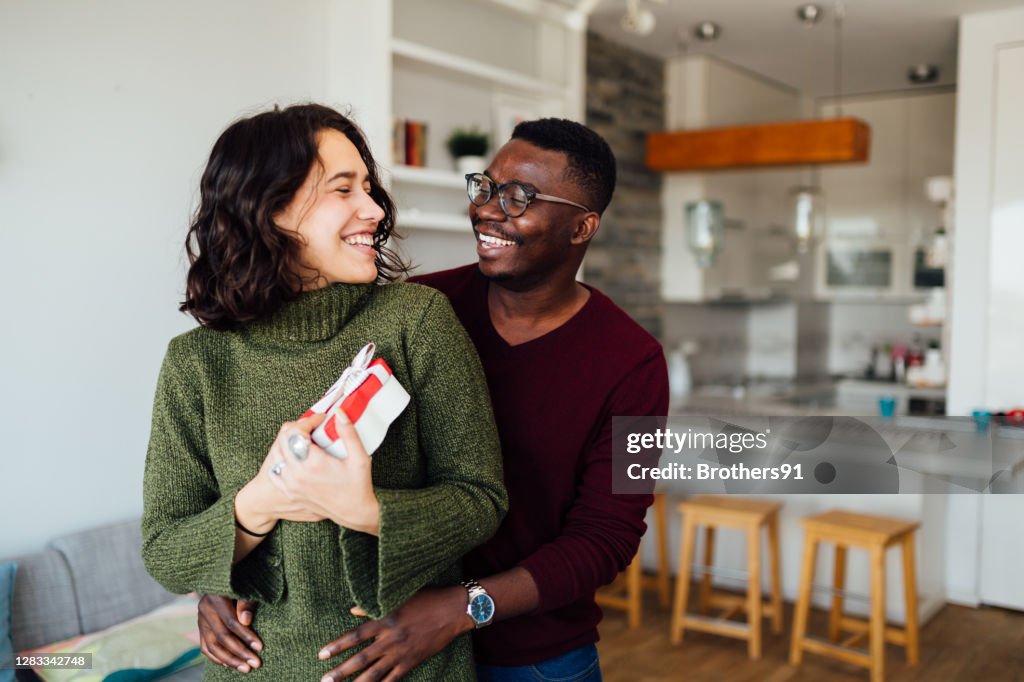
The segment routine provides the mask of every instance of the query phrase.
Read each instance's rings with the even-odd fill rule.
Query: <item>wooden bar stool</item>
[[[921,524],[910,520],[834,510],[806,518],[802,522],[805,532],[802,573],[794,619],[790,656],[791,665],[800,665],[804,651],[817,653],[869,668],[871,682],[881,682],[884,678],[884,646],[886,641],[904,646],[908,664],[915,665],[919,659],[919,635],[914,540],[914,532]],[[833,643],[806,636],[818,543],[835,543],[835,560],[829,626],[829,636]],[[865,549],[870,552],[871,574],[871,607],[869,621],[843,616],[843,608],[847,549],[850,545]],[[904,628],[887,627],[885,623],[886,549],[897,544],[902,547],[906,620]],[[867,636],[869,643],[867,652],[852,646]],[[840,643],[842,631],[853,633]]]
[[[667,502],[664,494],[655,493],[653,506],[654,514],[653,528],[657,543],[658,572],[656,576],[643,576],[641,554],[639,550],[626,570],[610,585],[599,592],[595,597],[596,603],[604,607],[623,609],[627,612],[629,629],[640,627],[642,615],[642,589],[651,588],[658,590],[660,606],[668,608],[670,599],[670,574],[668,560],[667,525]]]
[[[736,497],[701,495],[682,503],[677,507],[684,516],[676,592],[670,627],[670,637],[673,644],[681,643],[686,628],[747,640],[749,659],[758,660],[762,650],[762,618],[771,616],[773,633],[781,633],[783,628],[782,597],[780,578],[778,516],[782,502]],[[747,532],[747,596],[718,595],[713,592],[712,581],[715,532],[718,527],[736,528]],[[704,558],[698,602],[699,615],[688,613],[687,608],[697,526],[705,526]],[[771,585],[770,602],[764,605],[761,593],[761,528],[767,529]],[[747,616],[747,624],[729,620],[732,616],[743,610]],[[711,606],[725,609],[717,618],[707,615]]]

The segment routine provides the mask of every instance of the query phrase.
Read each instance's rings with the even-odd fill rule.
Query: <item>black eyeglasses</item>
[[[467,183],[467,192],[470,202],[477,206],[483,206],[497,193],[502,211],[509,217],[514,218],[523,215],[533,200],[537,199],[569,205],[579,208],[585,211],[591,211],[587,206],[562,198],[539,193],[528,189],[519,182],[511,182],[499,185],[482,173],[470,173],[465,176]]]

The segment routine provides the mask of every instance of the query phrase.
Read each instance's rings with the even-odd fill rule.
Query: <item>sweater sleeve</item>
[[[474,346],[443,295],[432,291],[432,298],[408,341],[407,352],[413,384],[410,388],[418,422],[420,448],[425,458],[427,485],[421,489],[403,490],[375,488],[380,505],[380,529],[378,537],[346,529],[341,530],[342,555],[350,587],[358,605],[375,618],[391,612],[470,550],[494,534],[509,505],[504,484],[499,442],[485,378]]]
[[[591,445],[582,455],[582,467],[576,499],[568,510],[561,535],[538,549],[518,564],[529,572],[537,585],[539,596],[538,612],[546,612],[575,602],[586,595],[593,595],[597,588],[610,582],[627,567],[636,553],[646,528],[645,515],[654,497],[649,494],[613,494],[612,489],[612,416],[651,416],[666,415],[668,407],[667,371],[663,353],[659,347],[630,372],[610,396],[603,424]]]
[[[233,491],[220,491],[206,447],[201,389],[177,340],[169,345],[158,380],[144,477],[143,538],[142,554],[147,571],[168,590],[176,593],[207,592],[266,602],[275,602],[283,596],[284,588],[276,530],[238,564],[232,564],[235,542]]]

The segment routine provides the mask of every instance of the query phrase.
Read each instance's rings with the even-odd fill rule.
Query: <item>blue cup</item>
[[[887,419],[894,417],[896,408],[896,398],[892,395],[883,395],[879,397],[879,412],[880,416]]]
[[[972,415],[978,432],[983,432],[987,431],[990,425],[992,417],[992,413],[986,410],[973,410]]]

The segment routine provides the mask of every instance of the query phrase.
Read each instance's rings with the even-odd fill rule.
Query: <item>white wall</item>
[[[379,18],[353,24],[354,1],[182,0],[169,4],[107,0],[16,0],[0,3],[0,198],[5,260],[0,279],[6,298],[4,332],[0,344],[3,450],[0,503],[0,556],[36,550],[58,534],[141,513],[141,482],[156,375],[168,340],[193,324],[176,310],[184,284],[183,240],[205,158],[218,133],[237,116],[279,103],[313,99],[336,105],[351,104],[371,118],[383,100],[363,97],[387,57],[366,49],[366,43],[383,34]],[[376,137],[386,140],[389,121],[370,120]]]

